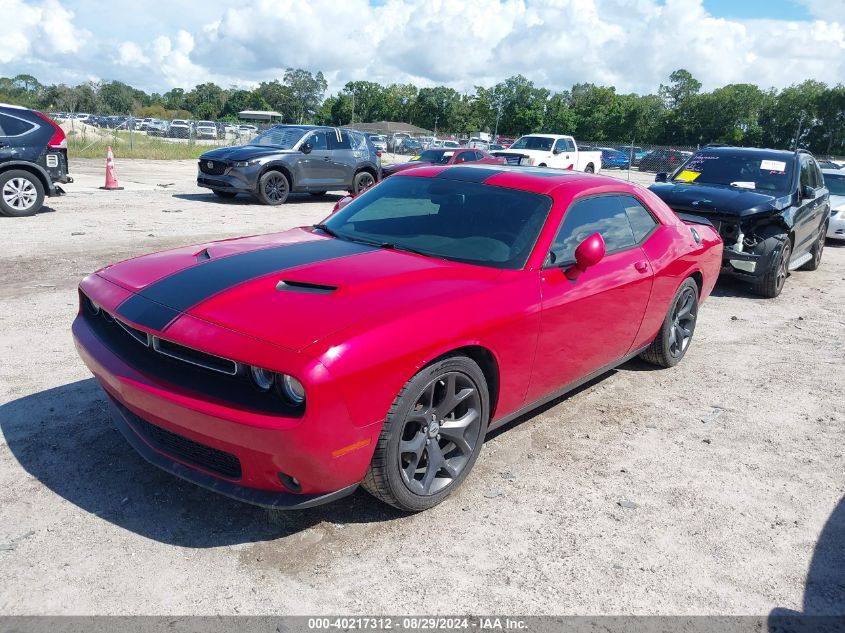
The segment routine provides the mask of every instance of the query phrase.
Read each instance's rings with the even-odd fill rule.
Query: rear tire
[[[39,211],[43,205],[45,194],[44,186],[38,177],[28,171],[22,170],[10,170],[0,174],[0,213],[7,216],[16,217],[24,217],[33,215]]]
[[[652,343],[640,356],[643,360],[661,367],[668,368],[677,365],[684,356],[691,343],[693,336],[697,319],[699,296],[698,286],[693,279],[688,278],[680,286],[673,299],[660,330]]]
[[[821,263],[828,227],[827,221],[820,228],[819,235],[811,250],[812,256],[811,260],[800,267],[800,270],[805,271],[813,271],[818,269]]]
[[[373,186],[376,182],[375,177],[370,172],[362,171],[355,175],[353,183],[353,193],[356,195]]]
[[[785,281],[789,274],[788,268],[792,250],[792,246],[788,235],[783,234],[768,239],[778,240],[779,245],[775,247],[773,256],[769,265],[769,268],[757,282],[753,286],[754,292],[759,295],[768,298],[775,298],[780,294],[785,284]]]
[[[594,168],[592,164],[588,164],[585,168],[585,173],[590,173],[590,174],[594,173]]]
[[[275,206],[283,204],[287,199],[290,192],[290,184],[286,176],[279,171],[271,170],[262,175],[258,183],[257,197],[261,203]]]
[[[466,478],[478,457],[482,447],[489,419],[489,392],[483,372],[475,362],[465,356],[452,356],[434,363],[420,370],[400,391],[388,413],[377,444],[373,458],[362,485],[373,496],[394,507],[409,512],[426,510],[440,503]]]
[[[229,199],[234,198],[237,194],[233,192],[218,190],[212,190],[214,194],[218,197],[225,199]]]

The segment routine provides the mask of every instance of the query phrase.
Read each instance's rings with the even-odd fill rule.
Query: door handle
[[[330,157],[326,156],[325,158],[324,156],[324,161],[328,161],[327,162],[331,160]]]
[[[644,261],[639,261],[634,264],[635,269],[640,273],[644,273],[648,271],[649,270],[649,266],[648,262]]]

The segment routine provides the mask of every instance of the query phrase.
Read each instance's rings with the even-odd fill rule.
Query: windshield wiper
[[[379,247],[386,249],[394,250],[412,253],[425,256],[431,257],[430,254],[413,248],[398,244],[388,242],[378,243]]]
[[[322,231],[327,234],[331,236],[336,238],[341,239],[341,236],[339,235],[332,229],[325,224],[321,223],[312,226],[312,229],[316,229]]]

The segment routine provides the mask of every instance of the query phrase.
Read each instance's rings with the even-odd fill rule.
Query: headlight
[[[267,391],[273,386],[275,379],[275,374],[268,370],[256,367],[250,367],[250,373],[252,380],[256,387],[262,391]]]
[[[284,398],[288,400],[291,404],[298,405],[302,404],[305,400],[305,389],[301,382],[295,378],[284,373],[281,377],[281,382],[280,389]]]
[[[255,159],[247,161],[237,161],[231,164],[235,167],[242,167],[253,166],[259,164],[259,159]]]

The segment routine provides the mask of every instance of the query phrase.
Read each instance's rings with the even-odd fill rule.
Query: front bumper
[[[246,167],[227,167],[222,174],[209,174],[198,168],[197,177],[197,186],[211,189],[236,193],[254,193],[257,189],[257,184],[259,175],[262,168],[260,164]]]
[[[845,240],[845,211],[838,211],[836,215],[830,217],[828,229],[826,236],[832,239]]]
[[[117,425],[133,447],[146,459],[160,468],[203,487],[252,504],[282,509],[302,508],[328,502],[353,492],[366,472],[380,431],[380,425],[357,427],[350,423],[344,404],[337,400],[338,389],[330,383],[314,386],[304,415],[294,418],[225,404],[179,385],[169,384],[159,377],[142,373],[105,345],[81,313],[73,323],[73,335],[78,352],[114,405]],[[292,477],[298,482],[298,491],[290,485]]]

